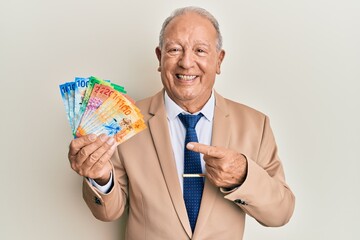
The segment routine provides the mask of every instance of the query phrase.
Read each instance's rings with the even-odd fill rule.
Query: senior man
[[[113,139],[104,135],[96,136],[92,134],[73,140],[70,145],[69,158],[72,168],[84,177],[83,192],[84,199],[96,218],[105,221],[115,220],[128,210],[126,239],[136,240],[149,239],[192,239],[197,240],[242,239],[246,213],[263,225],[268,226],[281,226],[288,222],[293,212],[295,199],[293,194],[285,182],[282,165],[278,157],[276,145],[267,116],[249,107],[226,99],[213,90],[216,74],[220,74],[221,64],[225,55],[218,23],[214,17],[203,8],[187,7],[175,11],[164,23],[161,30],[159,45],[155,50],[159,63],[159,69],[164,89],[152,97],[137,102],[147,124],[148,128],[117,147]]]

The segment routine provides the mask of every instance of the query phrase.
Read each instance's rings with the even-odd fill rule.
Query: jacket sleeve
[[[283,168],[277,153],[277,148],[273,134],[270,126],[268,117],[264,117],[264,122],[262,136],[260,145],[256,159],[251,159],[247,157],[248,169],[246,180],[239,188],[225,195],[225,198],[232,201],[244,210],[249,215],[255,218],[260,223],[265,226],[275,227],[285,225],[290,219],[294,210],[295,198],[291,190],[285,182],[285,178]]]
[[[113,221],[117,219],[122,215],[125,210],[127,206],[128,192],[128,179],[125,170],[119,156],[117,149],[112,156],[111,161],[113,168],[113,185],[109,193],[105,194],[102,193],[92,185],[88,180],[84,178],[83,183],[83,197],[86,203],[95,217],[100,220],[105,221]]]

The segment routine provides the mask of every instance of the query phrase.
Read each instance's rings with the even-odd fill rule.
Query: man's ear
[[[159,66],[157,70],[160,72],[161,72],[161,49],[158,47],[156,47],[155,51],[157,58],[159,62]]]
[[[225,56],[225,52],[226,51],[222,50],[218,53],[218,59],[216,73],[219,74],[221,73],[221,64]]]

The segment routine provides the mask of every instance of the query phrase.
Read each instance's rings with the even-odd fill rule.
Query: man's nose
[[[179,60],[178,63],[179,66],[185,69],[188,69],[193,67],[195,62],[194,59],[193,53],[190,51],[184,51]]]

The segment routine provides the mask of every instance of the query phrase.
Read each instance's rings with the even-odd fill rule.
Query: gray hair
[[[190,6],[191,7],[186,7],[177,9],[167,18],[165,20],[162,26],[159,37],[159,45],[160,49],[162,48],[164,41],[164,35],[165,29],[170,22],[176,17],[188,13],[195,13],[199,15],[204,17],[210,21],[214,27],[217,33],[217,42],[216,47],[218,51],[222,49],[222,37],[220,31],[219,24],[218,22],[213,15],[204,9],[203,8]]]

